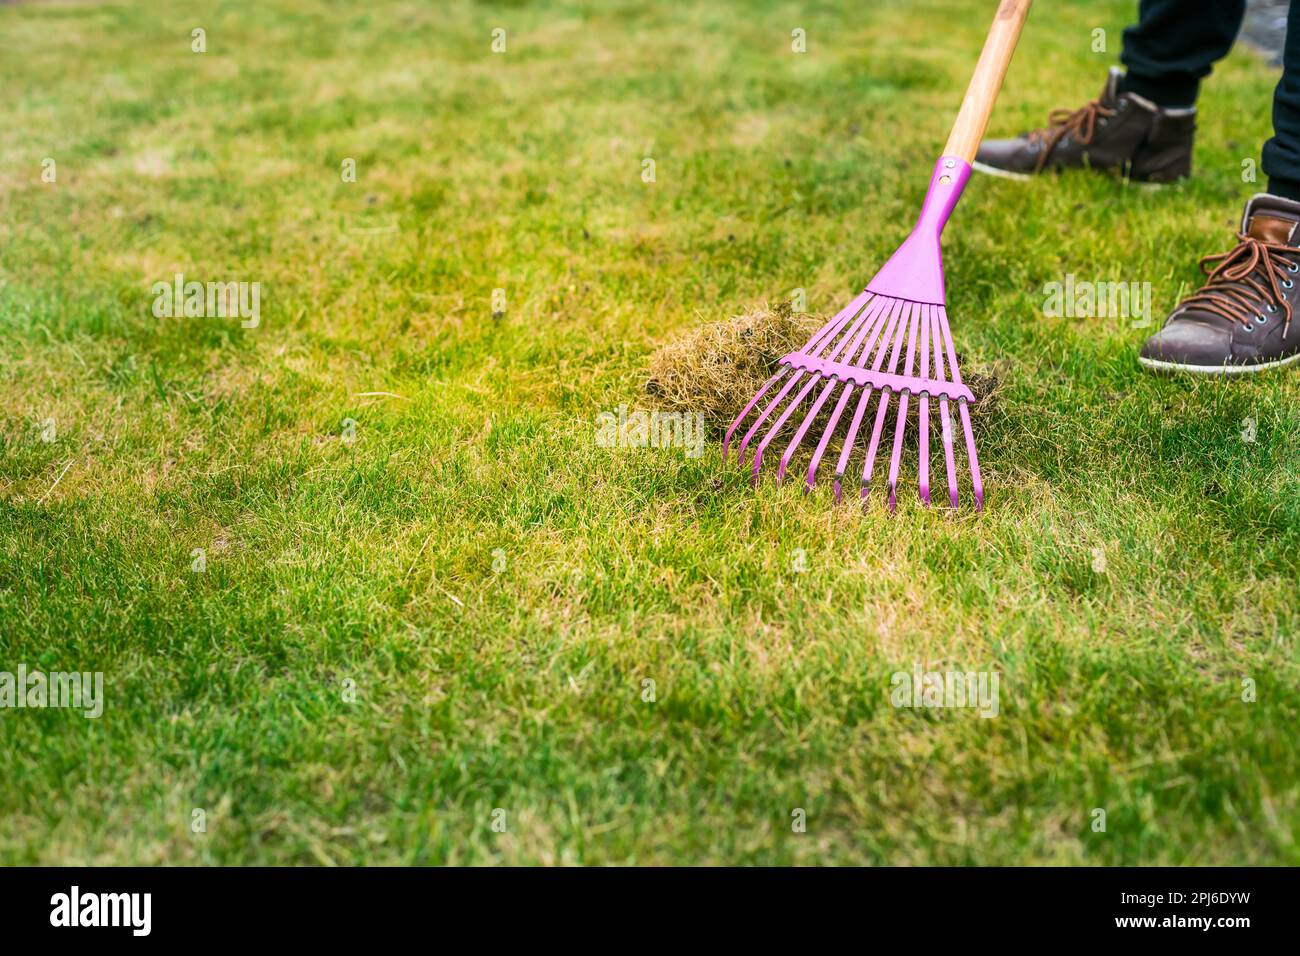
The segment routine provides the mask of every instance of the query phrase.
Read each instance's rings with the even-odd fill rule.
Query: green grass
[[[904,507],[891,519],[765,482],[756,492],[716,455],[597,447],[596,416],[621,404],[652,408],[640,389],[648,354],[679,331],[806,289],[811,310],[831,313],[866,281],[909,228],[988,23],[989,1],[855,4],[355,4],[243,0],[221,4],[18,4],[0,14],[0,668],[103,670],[108,701],[99,721],[62,710],[0,710],[0,863],[1299,863],[1300,391],[1294,373],[1224,383],[1147,377],[1134,360],[1144,334],[1122,319],[1045,318],[1043,284],[1064,278],[1152,282],[1159,316],[1197,282],[1196,257],[1228,248],[1244,197],[1241,161],[1259,155],[1275,73],[1239,49],[1206,84],[1193,181],[1153,193],[1084,175],[1024,185],[976,177],[944,237],[951,313],[963,353],[1006,369],[1007,394],[981,445],[990,505],[981,517]],[[1133,5],[1117,2],[1042,4],[1027,26],[991,130],[1007,135],[1096,94]],[[1001,673],[1000,716],[891,707],[890,674],[915,666]],[[153,317],[151,285],[175,275],[262,283],[262,323]],[[1109,53],[1092,53],[1092,29],[1107,29]],[[793,28],[807,30],[808,53],[789,51]],[[208,53],[189,51],[194,27],[207,30]],[[507,28],[507,52],[490,51],[496,26]]]

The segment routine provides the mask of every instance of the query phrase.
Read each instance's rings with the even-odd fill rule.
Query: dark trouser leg
[[[1283,57],[1284,64],[1283,75],[1275,90],[1272,113],[1274,136],[1263,145],[1262,168],[1269,178],[1269,193],[1300,201],[1300,0],[1294,0],[1290,5]]]
[[[1120,91],[1136,93],[1165,108],[1185,107],[1195,104],[1200,81],[1210,73],[1214,63],[1228,53],[1240,29],[1244,18],[1245,0],[1142,0],[1139,6],[1139,23],[1124,29],[1121,59],[1127,70]],[[1296,103],[1300,104],[1300,86],[1296,86]]]

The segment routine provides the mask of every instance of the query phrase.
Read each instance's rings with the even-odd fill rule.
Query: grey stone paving
[[[1286,22],[1289,0],[1250,0],[1241,36],[1244,40],[1267,54],[1271,63],[1278,66],[1282,65],[1282,53],[1286,30]]]

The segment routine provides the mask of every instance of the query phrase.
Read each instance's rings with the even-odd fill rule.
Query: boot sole
[[[1223,365],[1215,366],[1195,365],[1157,360],[1139,356],[1138,361],[1143,367],[1159,372],[1188,372],[1194,374],[1232,376],[1253,374],[1290,365],[1300,360],[1300,352],[1283,359],[1246,365]]]
[[[1036,174],[1020,173],[991,166],[974,160],[971,164],[972,169],[988,175],[1015,181],[1025,182],[1033,179]],[[1182,180],[1175,180],[1170,182],[1138,180],[1126,177],[1120,172],[1110,169],[1103,170],[1089,170],[1104,173],[1118,179],[1124,184],[1145,189],[1156,190],[1173,185]],[[1063,170],[1057,167],[1052,167],[1051,172],[1059,175]],[[1086,167],[1078,167],[1082,170]]]

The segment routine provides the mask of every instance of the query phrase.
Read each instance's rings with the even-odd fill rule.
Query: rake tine
[[[771,377],[754,396],[732,423],[725,434],[722,449],[724,462],[725,461],[733,434],[749,413],[774,384],[790,371],[786,368],[782,368]]]
[[[958,493],[954,459],[952,426],[949,410],[949,399],[941,396],[939,401],[941,425],[941,435],[944,451],[950,502],[955,509],[958,505]],[[937,381],[948,381],[944,368],[937,311],[931,316],[932,332],[931,337],[935,361],[934,376]]]
[[[899,396],[893,445],[888,476],[888,501],[891,512],[896,509],[896,493],[904,433],[905,432],[910,395],[907,391],[902,391]],[[904,374],[910,377],[913,372],[918,330],[924,308],[923,304],[918,303],[913,305],[908,326],[908,345],[906,354]]]
[[[776,396],[766,407],[752,424],[744,436],[738,449],[738,462],[743,464],[743,454],[749,443],[767,418],[804,374],[804,370],[788,370],[793,372]]]
[[[958,508],[958,490],[954,459],[952,424],[950,419],[949,402],[947,398],[942,398],[940,402],[941,432],[942,443],[944,448],[950,503],[953,508]]]
[[[851,397],[855,386],[851,383],[847,383],[847,387],[841,395],[815,450],[810,463],[805,482],[805,491],[809,492],[814,488],[816,474],[825,451],[828,446],[839,420]]]
[[[819,372],[809,376],[809,380],[794,400],[788,403],[785,409],[768,431],[756,449],[752,464],[753,479],[757,482],[763,456],[767,447],[784,426],[792,414],[799,406],[812,389],[823,377]]]
[[[834,482],[834,498],[837,503],[842,500],[842,482],[852,450],[854,442],[871,395],[874,390],[870,387],[864,387],[854,414],[838,460]]]
[[[962,400],[959,404],[959,411],[963,427],[967,450],[968,462],[971,469],[972,483],[972,489],[977,511],[982,511],[984,503],[984,494],[981,474],[976,453],[973,433],[966,401]]]
[[[754,479],[757,480],[762,458],[768,445],[784,426],[791,415],[801,404],[816,383],[826,376],[819,372],[811,375],[808,383],[793,401],[788,404],[784,412],[768,431],[757,450],[752,464]],[[869,310],[863,312],[844,335],[856,341],[864,330]],[[787,457],[783,459],[778,475],[778,481],[783,477],[788,461],[788,455],[792,453],[804,433],[802,428],[787,450]],[[826,357],[833,361],[838,361],[849,349],[850,342],[834,350]],[[810,414],[814,415],[835,383],[832,379],[823,391],[822,396]],[[811,423],[811,417],[806,417],[805,423]]]
[[[872,299],[872,294],[865,291],[856,297],[832,320],[811,336],[809,340],[800,351],[809,354],[818,354],[839,339],[844,329],[863,309]]]
[[[815,483],[816,472],[842,415],[853,393],[855,384],[847,381],[846,386],[824,430],[811,460],[806,480],[806,491],[811,491]],[[887,320],[888,314],[887,306],[891,300],[878,297],[873,304],[875,312],[871,321],[871,336],[858,358],[859,363],[864,362],[870,355]],[[853,363],[857,351],[856,344],[847,357],[848,362]],[[851,436],[845,446],[851,448]],[[838,501],[838,489],[839,485],[837,476],[836,484]]]
[[[874,463],[882,432],[884,420],[888,410],[892,389],[884,388],[880,392],[876,417],[868,449],[862,477],[861,497],[866,500],[869,490],[869,485],[874,469]],[[897,369],[905,326],[899,323],[890,357],[889,373],[894,374]],[[905,306],[911,307],[913,303],[906,301]]]
[[[853,300],[832,320],[811,336],[802,351],[810,353],[820,352],[839,335],[846,324],[856,315],[863,305],[872,300],[872,293],[865,291]],[[725,460],[733,435],[739,426],[773,385],[790,372],[789,368],[781,368],[759,390],[736,418],[726,432],[723,444],[723,455]],[[738,461],[742,456],[745,445],[754,432],[752,428],[738,451]],[[760,416],[760,420],[770,412],[770,408]]]
[[[968,464],[971,470],[973,495],[976,502],[976,511],[983,509],[984,495],[980,470],[966,400],[959,400],[958,405],[965,440]],[[955,357],[945,308],[938,309],[941,330],[943,334],[945,348],[948,356],[953,382],[961,384],[961,376]]]
[[[782,454],[777,471],[776,479],[778,484],[783,480],[790,461],[796,449],[801,442],[810,426],[829,396],[840,383],[832,378],[827,380],[826,384],[812,405]]]
[[[827,356],[831,361],[846,362],[856,350],[858,344],[874,322],[874,318],[878,311],[879,306],[873,303],[861,312],[861,314],[842,336],[843,344],[837,349],[832,350]]]
[[[808,412],[782,456],[777,474],[778,483],[783,479],[792,456],[826,401],[840,383],[837,379],[831,378]],[[878,324],[879,304],[873,302],[863,314],[857,325],[857,329],[844,347],[831,358],[836,361],[849,363],[856,353],[861,342],[868,332]],[[823,443],[833,429],[834,419],[823,433]],[[850,381],[846,386],[846,394],[851,392],[853,386]],[[843,408],[843,400],[837,408]],[[825,444],[819,444],[819,449]]]
[[[923,391],[919,398],[919,434],[918,495],[927,508],[930,504],[929,473],[929,395]],[[921,323],[921,347],[920,351],[921,365],[921,378],[929,379],[929,356],[930,322],[933,311],[932,306],[923,306],[925,313]]]
[[[786,407],[784,413],[768,431],[754,456],[754,480],[758,481],[758,471],[763,462],[763,453],[781,430],[796,408],[800,407],[814,385],[824,377],[819,371],[809,376],[809,384],[805,385],[797,398]],[[836,348],[832,346],[832,352],[826,357],[837,363],[853,343],[858,341],[866,327],[867,316],[872,311],[868,307],[844,333],[845,344]],[[794,454],[794,448],[804,435],[801,430],[787,450],[787,458],[783,459],[780,470],[777,474],[777,482],[785,475],[785,468],[789,461],[788,455]],[[829,389],[835,382],[831,381],[823,392],[823,399],[829,393]],[[806,419],[807,423],[811,424],[811,419]]]
[[[857,434],[873,389],[869,387],[864,387],[838,459],[834,484],[834,493],[836,502],[842,501],[842,479],[852,452]],[[890,300],[889,320],[877,348],[875,338],[863,356],[863,361],[870,354],[872,348],[876,348],[875,357],[871,367],[873,371],[878,371],[882,364],[889,340],[893,337],[896,324],[904,304],[903,300]]]

